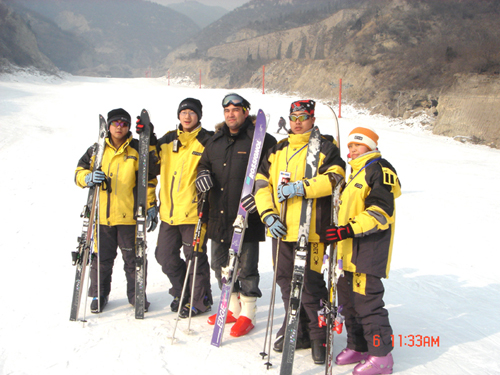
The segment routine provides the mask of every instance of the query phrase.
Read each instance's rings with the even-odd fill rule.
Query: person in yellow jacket
[[[395,223],[395,199],[401,195],[401,186],[394,167],[382,157],[377,147],[379,137],[372,128],[358,127],[351,131],[348,140],[352,171],[340,198],[338,226],[329,226],[326,231],[326,239],[331,242],[338,242],[338,262],[343,265],[344,276],[338,279],[338,302],[344,316],[347,334],[347,346],[336,358],[336,364],[342,365],[360,362],[354,369],[353,374],[375,375],[380,374],[391,374],[393,370],[392,345],[391,339],[392,331],[383,300],[384,289],[381,278],[388,278],[392,252]]]
[[[285,309],[288,309],[294,261],[294,249],[298,239],[299,223],[303,199],[313,199],[313,204],[309,234],[309,255],[307,259],[301,306],[301,314],[296,345],[296,349],[312,348],[313,361],[318,364],[325,363],[325,352],[326,328],[318,326],[318,312],[321,308],[321,300],[327,298],[327,289],[321,270],[325,246],[324,236],[320,236],[326,229],[331,212],[331,195],[336,182],[344,177],[345,162],[341,159],[338,147],[324,136],[321,140],[320,155],[317,175],[309,179],[304,179],[308,141],[315,122],[315,102],[311,100],[300,100],[292,103],[290,110],[290,132],[288,138],[280,142],[270,150],[260,166],[256,179],[255,200],[261,219],[267,226],[269,235],[273,237],[272,243],[273,259],[277,263],[276,280],[280,287]],[[274,344],[274,351],[282,352],[287,318],[285,317]]]
[[[198,248],[193,248],[193,241],[195,228],[198,221],[198,200],[195,182],[198,164],[207,141],[214,133],[203,128],[200,121],[202,117],[202,104],[197,98],[186,98],[179,104],[178,111],[179,127],[174,131],[168,132],[158,140],[157,147],[160,163],[160,227],[155,256],[163,271],[168,277],[172,286],[169,292],[174,298],[171,304],[171,310],[176,313],[180,307],[179,317],[188,318],[190,307],[194,316],[211,310],[212,300],[210,281],[210,269],[206,247],[206,224],[203,224]],[[193,307],[189,304],[194,272],[194,260],[195,250],[198,250],[198,256],[193,299]],[[189,276],[189,280],[184,297],[184,301],[180,301],[184,281],[187,272]],[[192,266],[187,271],[187,262],[193,258]],[[182,246],[185,260],[181,259],[180,252]]]
[[[101,184],[99,196],[99,229],[98,236],[99,240],[98,257],[94,257],[91,263],[89,296],[93,298],[91,305],[91,312],[100,313],[108,302],[111,286],[111,281],[114,261],[117,255],[117,248],[120,247],[122,253],[127,283],[127,295],[129,303],[135,305],[135,243],[136,227],[135,208],[137,172],[139,167],[139,141],[135,139],[130,131],[131,116],[125,110],[120,108],[109,111],[107,121],[109,134],[106,140],[101,170],[93,172],[94,159],[92,155],[93,146],[89,148],[79,161],[75,173],[75,181],[78,186],[83,188]],[[155,193],[156,178],[153,172],[149,177],[148,188],[148,220],[149,230],[154,230],[157,222],[157,209]],[[150,166],[157,163],[154,147],[150,147]],[[146,300],[146,310],[150,305]],[[98,279],[100,292],[98,294]],[[100,301],[96,298],[100,295]]]

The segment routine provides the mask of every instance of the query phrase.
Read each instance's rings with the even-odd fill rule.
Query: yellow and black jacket
[[[136,201],[137,188],[136,190],[137,173],[139,166],[139,143],[129,131],[129,138],[117,149],[110,143],[109,138],[106,138],[106,145],[104,151],[102,165],[102,171],[107,175],[107,183],[100,189],[99,200],[99,224],[111,226],[120,225],[135,225]],[[94,161],[92,154],[93,147],[90,147],[84,155],[80,158],[75,174],[75,183],[80,187],[86,187],[85,178],[93,169]],[[157,181],[154,173],[150,173],[148,184],[148,209],[156,204],[155,192]],[[154,146],[150,146],[150,166],[156,165],[157,161]]]
[[[161,187],[159,195],[160,201],[160,219],[168,224],[173,225],[196,224],[198,220],[197,205],[197,192],[195,184],[198,165],[206,143],[214,133],[206,130],[200,126],[191,132],[184,132],[179,124],[179,129],[166,133],[163,137],[158,140],[157,147],[160,163],[160,183]]]
[[[290,182],[303,180],[305,172],[305,163],[309,139],[311,132],[303,134],[289,134],[288,138],[281,141],[268,152],[266,159],[262,161],[256,178],[255,197],[257,207],[262,221],[268,215],[274,213],[280,216],[280,206],[278,202],[277,189],[281,172],[290,172]],[[317,176],[304,181],[305,198],[314,198],[309,236],[309,242],[324,242],[323,236],[331,214],[331,198],[332,190],[336,180],[345,175],[345,162],[341,159],[339,149],[330,141],[322,136],[321,142],[319,163]],[[298,238],[299,221],[303,197],[294,197],[287,200],[285,224],[287,228],[287,235],[283,237],[283,241],[295,242]]]
[[[379,277],[388,277],[392,252],[395,224],[395,199],[401,195],[401,186],[394,167],[386,160],[382,159],[379,151],[371,151],[349,162],[352,168],[352,172],[345,188],[341,195],[338,224],[341,226],[349,223],[352,227],[355,237],[351,239],[347,239],[338,243],[338,258],[343,260],[343,268],[347,271],[369,274]]]

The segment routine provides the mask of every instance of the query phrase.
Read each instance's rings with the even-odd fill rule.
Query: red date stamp
[[[392,346],[406,347],[440,347],[440,337],[417,335],[391,335],[391,340]],[[373,345],[378,348],[381,344],[381,340],[380,335],[373,335]]]

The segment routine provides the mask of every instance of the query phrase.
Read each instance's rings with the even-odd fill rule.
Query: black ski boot
[[[101,296],[100,299],[100,305],[97,297],[94,297],[91,303],[91,304],[90,308],[92,313],[101,313],[108,302],[108,296]]]
[[[323,339],[317,339],[315,340],[311,340],[312,356],[313,360],[315,364],[323,364],[325,363],[326,353],[326,347],[325,340]]]

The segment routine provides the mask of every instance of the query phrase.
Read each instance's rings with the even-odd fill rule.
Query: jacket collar
[[[129,145],[133,138],[133,135],[129,130],[128,137],[124,143],[117,149],[116,148],[116,147],[112,145],[109,135],[106,139],[106,142],[109,147],[113,149],[116,153],[123,152],[124,149]]]
[[[295,147],[301,147],[309,142],[310,134],[311,136],[312,128],[311,130],[306,132],[307,133],[300,134],[296,134],[290,133],[288,137],[289,142],[290,146]]]
[[[249,115],[237,133],[234,135],[231,134],[225,122],[220,123],[215,126],[216,131],[214,138],[219,138],[225,135],[234,139],[238,138],[241,134],[245,133],[245,132],[249,134],[250,138],[252,138],[253,131],[253,127],[256,121],[256,115]]]
[[[192,131],[190,132],[186,132],[182,130],[182,125],[179,124],[179,126],[177,130],[177,137],[182,144],[185,144],[191,141],[197,137],[200,132],[202,128],[201,124],[200,122],[199,126]]]
[[[350,160],[349,163],[354,171],[356,171],[362,168],[368,163],[372,160],[376,158],[380,158],[381,154],[379,150],[375,150],[366,153],[357,158],[353,160]]]

